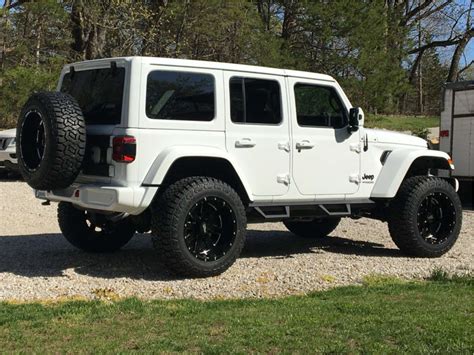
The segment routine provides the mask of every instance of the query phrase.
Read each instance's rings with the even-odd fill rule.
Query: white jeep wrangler
[[[455,243],[461,228],[462,212],[455,179],[438,177],[440,170],[451,171],[454,167],[447,153],[429,150],[424,140],[407,135],[364,128],[364,115],[361,109],[353,107],[337,82],[329,76],[305,72],[221,63],[157,58],[129,57],[89,61],[67,65],[62,71],[57,92],[33,94],[23,108],[17,127],[17,152],[21,173],[40,199],[59,202],[58,215],[59,225],[66,239],[75,246],[85,251],[102,252],[117,250],[128,242],[136,232],[151,232],[159,257],[171,270],[180,275],[199,277],[219,274],[231,266],[243,248],[247,222],[282,221],[290,231],[299,236],[312,238],[325,237],[335,229],[342,217],[358,218],[362,216],[387,221],[392,239],[404,253],[414,256],[437,257],[447,252]]]

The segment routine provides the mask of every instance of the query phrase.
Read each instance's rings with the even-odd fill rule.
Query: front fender
[[[392,152],[388,157],[377,179],[371,194],[371,198],[393,198],[396,194],[408,171],[416,159],[421,158],[431,158],[444,159],[446,162],[446,167],[452,168],[448,161],[450,158],[448,154],[444,152],[433,150],[419,149],[421,150],[401,149]]]
[[[253,200],[253,197],[251,189],[245,176],[239,167],[232,158],[226,151],[214,147],[198,146],[176,146],[165,149],[161,152],[155,160],[149,170],[143,182],[144,185],[160,185],[163,181],[169,169],[175,161],[181,158],[198,157],[218,158],[228,161],[234,169],[240,179],[249,199]]]

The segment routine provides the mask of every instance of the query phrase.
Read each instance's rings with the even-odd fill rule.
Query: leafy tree
[[[367,112],[396,113],[400,112],[423,113],[436,113],[440,104],[439,90],[445,81],[472,77],[472,67],[460,64],[463,53],[474,33],[471,22],[473,8],[471,1],[438,0],[200,0],[4,0],[0,12],[0,126],[12,125],[23,102],[31,91],[54,88],[61,65],[67,62],[115,56],[140,55],[209,60],[279,67],[327,73],[339,80],[354,104],[364,107]],[[453,54],[448,64],[440,63],[438,48],[448,48]]]
[[[0,101],[0,126],[7,127],[14,127],[16,124],[17,117],[22,107],[32,92],[44,90],[54,90],[57,82],[58,72],[44,68],[26,67],[18,66],[7,70],[2,75],[2,80],[3,84],[0,88],[0,95],[2,98]]]
[[[22,105],[33,91],[54,89],[60,69],[68,59],[68,52],[65,48],[69,39],[64,30],[64,25],[67,15],[62,5],[53,0],[45,0],[40,3],[26,3],[17,8],[12,12],[8,14],[4,8],[4,13],[8,18],[8,22],[2,23],[7,32],[4,38],[4,48],[6,49],[2,58],[2,70],[0,74],[0,118],[0,127],[14,125]]]

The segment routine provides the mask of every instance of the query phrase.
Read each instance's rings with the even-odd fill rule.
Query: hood
[[[413,146],[427,148],[427,143],[424,139],[407,134],[387,130],[371,129],[364,129],[368,136],[368,140],[371,142],[385,143],[387,144],[404,145]]]
[[[6,130],[0,131],[0,137],[7,138],[12,138],[16,137],[16,129],[10,129]]]

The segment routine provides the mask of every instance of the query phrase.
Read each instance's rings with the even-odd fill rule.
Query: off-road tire
[[[70,95],[59,92],[40,92],[32,95],[22,109],[17,126],[17,153],[19,170],[24,179],[32,188],[40,190],[50,190],[68,187],[75,179],[80,171],[85,152],[86,140],[86,134],[85,121],[81,110],[76,100]]]
[[[417,176],[406,179],[402,184],[396,196],[390,205],[388,222],[389,232],[394,242],[402,252],[410,256],[423,257],[438,257],[449,251],[455,243],[459,235],[462,223],[462,209],[460,199],[453,187],[445,180],[440,178],[423,176]],[[445,222],[451,226],[446,233],[446,239],[438,244],[433,244],[424,239],[419,229],[419,221],[422,203],[432,194],[436,194],[443,197],[450,209],[452,217],[452,223]]]
[[[151,227],[153,244],[160,258],[160,262],[176,275],[188,277],[207,277],[220,274],[229,268],[240,254],[245,243],[246,225],[246,214],[244,206],[238,194],[226,183],[216,179],[207,177],[189,177],[178,181],[167,187],[163,194],[152,204],[152,216]],[[217,198],[227,204],[235,217],[233,228],[235,236],[229,250],[221,257],[214,261],[203,261],[197,258],[186,245],[185,236],[185,222],[197,202],[207,199]]]
[[[115,222],[109,222],[107,229],[100,231],[93,230],[88,224],[87,220],[86,211],[78,209],[70,203],[60,202],[58,208],[58,220],[60,228],[66,240],[75,247],[84,251],[93,253],[110,252],[118,250],[128,243],[135,233],[135,227],[129,220],[125,219]]]
[[[297,221],[289,220],[283,222],[286,228],[291,232],[296,235],[300,237],[307,238],[321,238],[326,237],[333,231],[334,231],[340,222],[341,218],[339,217],[332,218],[318,218],[311,221]]]

